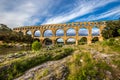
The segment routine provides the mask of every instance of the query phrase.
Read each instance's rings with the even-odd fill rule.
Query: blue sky
[[[12,28],[22,26],[38,25],[51,24],[63,23],[74,22],[94,21],[99,20],[111,20],[118,19],[120,16],[120,0],[0,0],[0,23],[2,23],[8,25],[8,27]]]

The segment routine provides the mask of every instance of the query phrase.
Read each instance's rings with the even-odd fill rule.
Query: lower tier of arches
[[[85,37],[87,36],[83,37],[76,37],[72,36],[74,37],[48,37],[44,38],[46,37],[40,38],[35,38],[38,39],[41,43],[41,44],[45,45],[49,45],[60,44],[66,44],[64,45],[69,44],[73,44],[77,45],[82,44],[89,44],[93,43],[97,41],[103,41],[103,38],[100,36],[90,36],[92,37],[89,36]]]

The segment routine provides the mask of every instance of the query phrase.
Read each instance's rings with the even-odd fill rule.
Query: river
[[[21,51],[28,51],[32,49],[29,47],[13,47],[7,48],[3,47],[1,48],[0,46],[0,55],[4,55],[12,53],[15,53]]]

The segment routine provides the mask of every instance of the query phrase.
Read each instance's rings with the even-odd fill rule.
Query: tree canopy
[[[103,37],[107,39],[110,38],[120,36],[120,20],[116,20],[118,21],[107,21],[106,24],[107,24],[103,31],[102,32]]]

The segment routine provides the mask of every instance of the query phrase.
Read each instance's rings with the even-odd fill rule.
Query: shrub
[[[32,50],[36,51],[41,50],[39,49],[43,46],[39,43],[41,42],[36,41],[32,43]]]
[[[63,44],[58,44],[58,47],[63,47]]]

